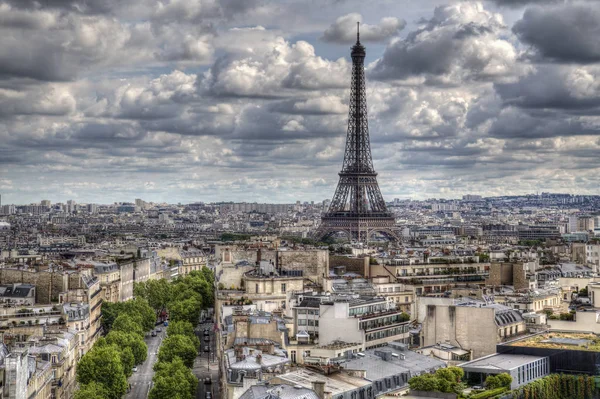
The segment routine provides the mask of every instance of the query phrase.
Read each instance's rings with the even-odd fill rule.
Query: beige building
[[[415,295],[413,286],[394,282],[390,282],[390,277],[373,277],[372,282],[378,296],[383,297],[396,304],[397,308],[407,313],[412,314],[414,313],[414,301]]]
[[[193,271],[199,270],[206,266],[206,257],[203,251],[199,250],[190,250],[186,251],[182,250],[180,253],[181,257],[181,263],[178,272],[180,276],[186,275]]]
[[[42,339],[34,341],[30,341],[29,353],[38,359],[50,363],[52,370],[52,398],[59,399],[67,399],[72,398],[76,388],[75,372],[78,359],[78,343],[76,334],[70,332],[57,330],[47,332]]]
[[[94,274],[98,277],[101,288],[103,292],[103,300],[114,303],[119,302],[121,298],[121,270],[117,264],[113,262],[109,263],[100,263],[94,264]]]
[[[455,300],[443,298],[432,298],[418,297],[417,319],[422,320],[421,343],[424,347],[442,343],[449,344],[473,353],[473,358],[489,355],[496,352],[496,344],[513,338],[526,332],[525,322],[519,312],[503,305],[465,298],[466,299]]]
[[[409,322],[402,311],[396,309],[395,304],[381,297],[338,298],[327,301],[321,301],[319,312],[318,341],[320,345],[326,345],[338,341],[358,343],[365,349],[381,346],[393,341],[398,341],[408,343],[409,339]]]

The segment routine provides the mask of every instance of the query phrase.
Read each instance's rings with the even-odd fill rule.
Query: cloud
[[[489,0],[494,3],[500,6],[515,7],[519,7],[532,4],[541,5],[546,5],[554,3],[559,3],[565,0]]]
[[[514,107],[509,107],[502,110],[491,127],[489,133],[492,137],[507,138],[520,138],[524,139],[567,136],[587,135],[591,135],[600,133],[600,124],[596,119],[592,119],[581,117],[569,116],[555,112],[542,110],[537,112],[529,113]]]
[[[513,31],[521,41],[532,46],[538,56],[549,60],[561,62],[592,63],[600,61],[600,8],[595,4],[591,3],[587,4],[579,3],[573,4],[567,3],[561,6],[551,7],[533,7],[526,10],[523,16],[513,27]]]
[[[367,21],[383,21],[361,27],[361,40],[378,42],[368,48],[367,99],[373,159],[385,198],[459,196],[468,191],[485,195],[555,190],[594,193],[600,183],[599,136],[599,66],[593,62],[574,62],[544,55],[540,38],[527,31],[537,42],[519,41],[519,35],[506,28],[504,21],[527,20],[523,11],[500,7],[508,1],[457,2],[434,9],[433,0],[367,3],[330,1],[308,8],[305,1],[169,0],[96,1],[82,0],[0,1],[0,176],[4,202],[36,202],[43,196],[59,202],[77,194],[78,201],[111,202],[141,198],[157,201],[235,201],[290,202],[331,198],[343,159],[347,124],[350,75],[349,50],[319,40],[327,30],[337,43],[354,42],[354,11]],[[565,11],[566,25],[581,26],[586,33],[593,32],[583,18]],[[588,49],[595,38],[568,35],[574,47]],[[587,4],[579,1],[538,11],[560,17],[558,10]],[[411,22],[410,32],[403,33],[401,17]]]
[[[497,83],[494,88],[506,104],[526,108],[538,108],[543,109],[548,108],[568,110],[573,113],[583,114],[587,113],[598,114],[600,103],[600,68],[582,66],[578,67],[553,65],[540,65],[535,72],[522,77],[518,81],[509,83]]]
[[[326,29],[321,39],[327,42],[343,44],[347,44],[356,42],[357,22],[362,22],[362,16],[356,13],[352,13],[340,17],[330,26]],[[360,40],[363,42],[382,42],[396,35],[406,26],[406,22],[395,17],[386,17],[381,19],[380,23],[376,25],[360,24]]]
[[[261,51],[253,51],[241,56],[225,56],[217,60],[206,74],[202,84],[203,88],[215,96],[255,97],[264,98],[284,96],[290,90],[314,90],[332,88],[343,88],[347,86],[350,74],[349,63],[343,58],[331,62],[315,55],[314,47],[305,41],[299,41],[292,44],[279,37],[272,41],[261,43]]]
[[[370,76],[382,80],[406,80],[413,77],[420,77],[430,84],[445,85],[454,85],[466,80],[491,80],[511,75],[515,72],[517,53],[513,45],[501,36],[504,31],[503,16],[486,11],[480,3],[458,3],[453,5],[437,7],[434,12],[434,16],[416,30],[409,33],[406,39],[393,41],[385,50],[383,56],[370,68]]]

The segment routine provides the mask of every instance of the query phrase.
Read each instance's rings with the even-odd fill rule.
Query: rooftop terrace
[[[556,332],[550,333],[543,333],[529,336],[513,341],[506,343],[506,345],[553,349],[578,350],[597,352],[600,352],[600,336],[594,334],[580,333]]]

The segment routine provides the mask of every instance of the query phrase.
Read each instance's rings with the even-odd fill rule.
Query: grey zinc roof
[[[234,370],[255,370],[271,368],[280,366],[290,362],[286,357],[275,356],[267,354],[255,354],[253,355],[246,356],[246,358],[240,361],[231,364],[230,368]],[[259,355],[261,356],[260,361],[258,359]]]
[[[544,357],[537,356],[510,354],[497,354],[485,357],[466,363],[460,365],[460,367],[466,370],[484,369],[489,370],[508,371],[544,358]]]
[[[405,358],[404,359],[393,357],[392,360],[385,360],[375,354],[375,349],[364,351],[365,356],[356,358],[342,364],[345,369],[358,370],[365,370],[367,379],[373,381],[399,374],[406,373],[412,376],[431,371],[440,368],[446,367],[445,363],[439,360],[416,353],[412,351],[402,351],[396,350],[390,347],[384,349],[398,355],[403,354]],[[378,352],[383,349],[377,349]]]
[[[280,384],[282,385],[256,385],[252,386],[245,392],[241,395],[239,399],[319,399],[315,392],[310,389],[298,386],[294,387],[290,385]]]

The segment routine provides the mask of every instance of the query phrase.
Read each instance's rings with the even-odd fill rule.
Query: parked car
[[[207,385],[212,384],[212,382],[211,378],[208,377],[204,379],[204,384]]]
[[[133,372],[137,372],[138,371],[137,366],[134,366],[132,370]]]
[[[162,332],[162,329],[161,328],[157,328],[156,331],[157,332]]]
[[[210,334],[208,329],[204,329],[203,334],[205,336],[209,336]]]
[[[212,397],[211,392],[206,392],[205,395],[205,399],[212,399]]]
[[[156,331],[153,330],[151,333],[152,338],[153,337],[156,337],[157,335]]]
[[[209,347],[210,346],[206,345],[204,347],[204,352],[209,352]]]
[[[205,335],[204,337],[204,341],[206,342],[210,342],[210,336]]]

